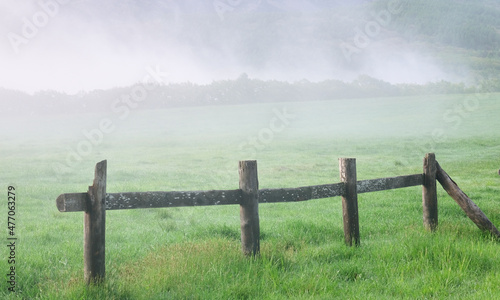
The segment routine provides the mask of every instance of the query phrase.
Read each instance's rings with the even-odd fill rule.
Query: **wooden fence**
[[[242,250],[245,255],[257,255],[260,250],[259,203],[291,202],[342,196],[344,235],[347,246],[360,245],[357,194],[422,185],[423,222],[426,229],[434,231],[438,224],[438,216],[436,180],[440,182],[447,191],[480,229],[492,232],[496,237],[500,237],[500,233],[475,204],[467,197],[441,168],[437,162],[433,153],[429,153],[424,157],[423,173],[394,177],[357,181],[356,174],[356,160],[352,158],[339,158],[340,182],[338,183],[295,188],[259,189],[256,161],[239,161],[239,189],[231,190],[150,192],[106,193],[106,182],[107,162],[103,161],[96,164],[94,180],[87,193],[75,193],[61,194],[56,200],[58,211],[65,212],[84,211],[84,278],[87,283],[103,281],[105,274],[105,228],[106,210],[148,208],[239,204]]]

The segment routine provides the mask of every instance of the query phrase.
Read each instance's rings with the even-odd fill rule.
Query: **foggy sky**
[[[375,21],[362,10],[364,1],[352,1],[347,4],[343,1],[298,0],[294,1],[274,0],[231,1],[193,0],[188,1],[168,0],[133,1],[129,0],[60,0],[18,1],[0,0],[0,87],[30,92],[48,89],[70,93],[131,85],[142,80],[147,73],[147,67],[155,66],[168,74],[164,81],[206,83],[221,79],[233,79],[245,72],[252,78],[285,80],[292,81],[304,79],[312,80],[335,79],[350,81],[363,74],[394,83],[406,82],[421,83],[449,78],[431,57],[423,55],[425,49],[419,49],[391,33],[384,25],[370,28],[365,24]],[[344,54],[346,45],[355,49],[356,53],[349,57]],[[324,34],[326,27],[335,29],[336,37]],[[356,30],[370,36],[368,41],[363,39]],[[264,25],[255,21],[262,18],[270,22]],[[331,18],[324,18],[325,8],[331,13]]]

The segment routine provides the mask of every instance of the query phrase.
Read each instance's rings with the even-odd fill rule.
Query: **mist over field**
[[[53,90],[73,94],[82,91],[128,86],[143,80],[148,66],[159,66],[167,74],[162,83],[188,82],[208,84],[215,80],[234,79],[246,72],[250,78],[287,81],[336,79],[349,82],[363,75],[392,83],[413,83],[422,84],[443,80],[455,82],[469,82],[472,76],[467,62],[455,60],[453,70],[438,57],[436,43],[421,42],[418,25],[398,31],[399,19],[409,14],[407,1],[321,1],[307,0],[285,1],[276,0],[256,1],[173,1],[117,1],[74,0],[14,1],[1,0],[0,5],[0,87],[32,93],[42,90]]]

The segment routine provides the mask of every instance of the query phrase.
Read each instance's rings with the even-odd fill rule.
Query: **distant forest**
[[[500,43],[500,1],[495,1],[439,0],[421,0],[419,1],[404,1],[404,7],[401,14],[396,15],[393,21],[392,28],[408,38],[419,38],[423,40],[427,40],[432,43],[438,43],[458,47],[475,50],[491,51],[498,55]],[[375,7],[383,7],[388,0],[383,1],[375,1]]]
[[[112,111],[119,113],[127,107],[131,109],[158,109],[176,107],[214,105],[234,105],[248,103],[262,103],[304,101],[316,101],[342,99],[405,96],[439,94],[467,94],[489,92],[500,92],[500,79],[485,81],[481,84],[476,86],[466,86],[462,83],[454,83],[443,81],[423,85],[411,84],[392,84],[366,76],[361,76],[357,79],[349,83],[337,80],[327,80],[319,82],[312,82],[305,80],[295,82],[273,81],[266,81],[248,78],[247,74],[242,74],[235,80],[216,81],[207,85],[202,85],[190,83],[166,84],[138,84],[128,87],[83,92],[76,95],[69,95],[52,91],[45,91],[39,92],[32,96],[21,92],[0,89],[0,110],[4,115],[15,114],[31,115],[69,113],[104,112]]]

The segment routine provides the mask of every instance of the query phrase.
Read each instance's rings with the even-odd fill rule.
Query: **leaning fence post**
[[[254,256],[260,252],[260,233],[258,207],[259,190],[258,186],[257,161],[239,161],[239,187],[242,191],[242,201],[240,204],[240,214],[241,232],[242,250],[245,255],[254,255]]]
[[[437,173],[436,178],[445,190],[455,201],[462,209],[466,214],[480,229],[484,231],[488,230],[498,239],[500,239],[500,232],[486,216],[478,206],[465,194],[444,170],[440,166],[436,160]]]
[[[339,158],[340,179],[344,184],[344,190],[342,196],[343,218],[345,242],[348,246],[352,246],[354,241],[355,247],[360,245],[359,223],[358,212],[357,189],[356,159],[354,158]]]
[[[427,153],[424,159],[423,164],[423,175],[424,177],[422,191],[423,219],[424,227],[429,230],[433,231],[437,228],[438,224],[438,216],[437,197],[436,178],[437,168],[436,161],[434,153]]]
[[[105,214],[106,210],[105,206],[106,188],[107,161],[105,160],[98,163],[95,168],[95,177],[93,183],[89,188],[84,219],[84,278],[87,284],[98,283],[104,279],[105,275]]]

